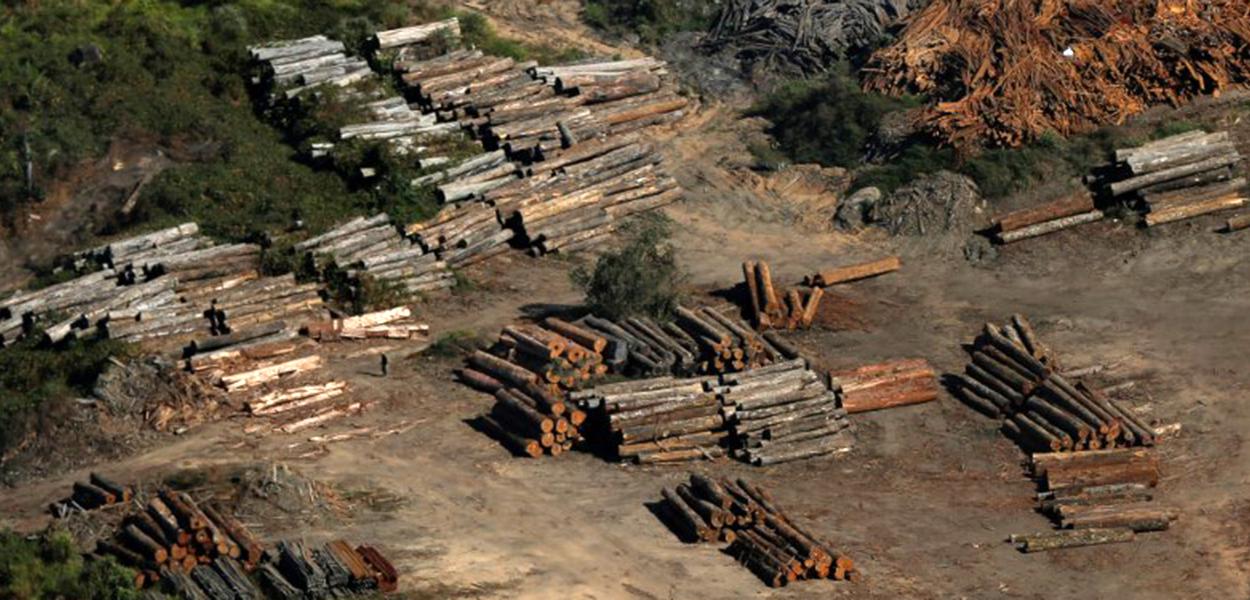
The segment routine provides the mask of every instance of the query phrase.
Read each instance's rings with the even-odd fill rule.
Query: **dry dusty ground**
[[[1137,380],[1128,401],[1151,419],[1184,427],[1160,447],[1166,469],[1158,498],[1184,510],[1175,528],[1129,544],[1038,555],[1021,555],[1003,541],[1010,534],[1047,529],[1047,521],[1031,509],[1032,486],[1020,469],[1021,454],[985,419],[946,395],[936,403],[855,417],[860,442],[851,454],[758,470],[731,462],[696,465],[699,471],[747,476],[768,486],[796,518],[855,557],[867,576],[864,583],[806,582],[773,591],[713,546],[682,545],[648,510],[661,488],[684,477],[686,469],[619,466],[579,452],[548,460],[518,460],[467,422],[490,407],[493,399],[451,382],[457,359],[426,354],[398,362],[389,378],[377,377],[374,357],[363,357],[339,367],[363,399],[379,399],[380,407],[331,431],[366,425],[384,428],[405,420],[417,425],[401,435],[335,444],[319,459],[298,459],[288,445],[304,438],[244,436],[237,421],[205,426],[147,453],[96,468],[146,478],[190,466],[279,460],[343,488],[386,490],[407,499],[395,509],[358,512],[347,526],[262,528],[264,536],[344,537],[379,544],[401,569],[403,594],[415,598],[1028,598],[1244,598],[1250,595],[1250,466],[1247,454],[1250,329],[1250,235],[1215,235],[1216,219],[1203,219],[1148,232],[1111,221],[1006,248],[996,261],[974,267],[943,242],[895,241],[868,234],[853,238],[799,223],[789,194],[771,194],[728,173],[699,131],[688,131],[668,145],[691,199],[668,210],[680,225],[676,244],[698,290],[719,290],[735,285],[743,258],[767,258],[779,280],[795,281],[816,268],[899,251],[907,265],[900,273],[839,289],[826,328],[798,335],[799,344],[823,367],[844,367],[892,357],[924,357],[949,372],[966,362],[960,348],[985,322],[1023,311],[1070,365],[1112,364],[1107,381]],[[474,275],[485,287],[474,294],[420,307],[435,334],[468,329],[490,335],[515,317],[574,304],[579,297],[567,281],[568,261],[515,257]],[[31,531],[45,525],[44,505],[64,494],[81,470],[0,491],[0,524]],[[821,195],[804,186],[799,201],[819,204]],[[698,129],[713,133],[727,118],[714,116]]]

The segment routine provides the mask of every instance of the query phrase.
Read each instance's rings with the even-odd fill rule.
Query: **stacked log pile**
[[[830,377],[840,383],[841,397],[841,406],[848,414],[852,414],[931,402],[937,399],[939,387],[937,373],[927,361],[922,359],[903,359],[889,361],[848,370],[831,372]]]
[[[733,49],[741,60],[767,67],[791,67],[807,73],[821,72],[857,51],[876,47],[886,36],[889,28],[925,4],[928,0],[729,0],[703,43],[710,50]]]
[[[309,323],[304,328],[304,332],[311,338],[321,342],[328,342],[342,340],[382,339],[394,339],[405,340],[428,337],[429,325],[413,321],[411,309],[405,305],[394,308],[356,316]]]
[[[1054,352],[1041,342],[1029,322],[1021,315],[1014,315],[1009,323],[1002,325],[987,324],[971,348],[972,362],[966,367],[966,374],[951,376],[952,391],[972,407],[993,418],[1002,418],[1002,430],[1025,450],[1032,452],[1064,452],[1110,448],[1155,445],[1155,435],[1152,429],[1120,404],[1097,389],[1079,381],[1071,381],[1060,372]]]
[[[1151,448],[1119,448],[1067,453],[1037,453],[1032,456],[1031,469],[1042,490],[1037,496],[1039,510],[1054,520],[1056,531],[1012,536],[1011,541],[1025,553],[1094,545],[1132,541],[1138,533],[1167,530],[1180,514],[1175,508],[1154,504],[1154,490],[1160,479],[1159,460]]]
[[[749,311],[756,328],[760,330],[775,329],[793,330],[810,328],[815,318],[821,300],[824,294],[822,287],[811,287],[805,299],[801,290],[797,288],[791,288],[783,294],[779,292],[774,284],[769,265],[763,261],[745,261],[742,265],[745,287],[749,297]]]
[[[342,271],[357,285],[361,285],[364,278],[390,283],[413,293],[428,292],[446,289],[454,285],[454,274],[450,271],[448,263],[435,254],[401,236],[387,214],[383,213],[370,217],[359,217],[342,224],[327,232],[296,244],[294,249],[305,254],[319,270],[324,271],[331,266]]]
[[[1219,94],[1250,80],[1250,61],[1239,49],[1247,45],[1250,22],[1242,0],[1161,3],[1154,0],[1075,0],[1059,3],[998,0],[934,0],[911,16],[897,42],[876,52],[866,69],[865,89],[894,95],[913,94],[928,97],[929,103],[917,119],[921,130],[946,144],[968,152],[982,146],[1017,146],[1054,131],[1066,136],[1121,122],[1157,104],[1180,105],[1199,95]]]
[[[676,378],[668,376],[610,384],[571,393],[569,398],[590,411],[603,430],[606,442],[618,458],[645,465],[713,459],[724,456],[727,448],[743,461],[760,466],[847,451],[853,444],[845,411],[839,410],[837,393],[828,381],[809,369],[803,359],[794,359],[746,372],[696,378]]]
[[[1135,195],[1145,213],[1145,224],[1150,227],[1244,206],[1247,201],[1245,177],[1234,177],[1234,170],[1243,159],[1227,132],[1209,133],[1194,131],[1166,138],[1138,147],[1116,151],[1114,172],[1102,181],[1110,196],[1120,198]]]
[[[130,502],[133,495],[133,489],[129,486],[119,484],[100,474],[91,472],[87,481],[74,482],[71,495],[63,500],[53,502],[49,508],[51,514],[57,518],[63,518],[76,511],[83,512],[109,506],[123,505]]]
[[[372,597],[378,593],[388,593],[397,590],[398,571],[374,546],[360,545],[354,548],[342,539],[319,545],[301,541],[289,540],[277,543],[270,560],[258,568],[258,577],[268,597],[284,600],[296,600],[305,598],[348,597],[359,594]]]
[[[204,588],[208,598],[233,597],[231,593],[250,593],[250,597],[260,597],[247,575],[260,564],[265,548],[245,525],[226,510],[207,505],[200,506],[187,494],[167,489],[152,495],[123,518],[119,528],[111,539],[99,540],[96,549],[97,554],[114,556],[119,562],[136,570],[138,587],[163,585],[176,590],[181,584]]]
[[[692,473],[688,482],[662,490],[663,501],[660,505],[662,517],[684,541],[714,543],[718,541],[728,543],[727,551],[771,587],[782,587],[797,580],[812,579],[858,580],[860,574],[851,558],[819,539],[785,513],[768,490],[741,479],[714,478]]]
[[[367,61],[361,58],[349,57],[342,42],[328,39],[325,35],[317,35],[305,38],[280,41],[249,47],[249,56],[259,69],[259,76],[252,82],[278,97],[293,99],[310,90],[322,85],[331,85],[343,88],[375,76]]]

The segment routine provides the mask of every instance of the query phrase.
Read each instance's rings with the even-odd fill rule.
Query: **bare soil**
[[[1172,531],[1141,536],[1135,543],[1034,555],[1019,554],[1004,542],[1008,535],[1048,529],[1048,521],[1031,508],[1032,485],[1022,472],[1022,453],[996,431],[996,425],[945,394],[935,403],[854,417],[859,443],[850,454],[759,469],[731,462],[694,465],[698,471],[747,477],[769,487],[793,516],[856,558],[866,575],[864,583],[805,582],[772,591],[714,546],[682,544],[649,510],[661,487],[682,480],[688,469],[623,467],[579,452],[544,460],[517,459],[469,423],[493,401],[452,381],[458,358],[426,353],[392,363],[391,377],[379,377],[373,355],[335,362],[362,400],[380,400],[377,408],[328,431],[415,422],[404,434],[336,443],[308,459],[306,436],[247,436],[237,420],[204,426],[147,452],[95,467],[118,476],[155,477],[182,469],[279,462],[341,489],[367,490],[403,499],[328,522],[289,520],[265,523],[264,536],[344,537],[380,545],[402,571],[401,590],[409,598],[1057,598],[1246,598],[1250,591],[1250,467],[1245,432],[1250,430],[1250,375],[1244,354],[1250,341],[1250,235],[1214,234],[1220,219],[1211,217],[1147,231],[1112,220],[1007,247],[991,262],[969,263],[959,250],[963,239],[899,240],[872,231],[853,237],[829,230],[836,187],[772,185],[745,171],[733,112],[710,102],[692,125],[663,142],[690,197],[667,212],[680,224],[676,244],[698,294],[722,292],[738,284],[742,259],[768,259],[778,280],[793,283],[820,268],[898,252],[904,259],[902,272],[837,288],[814,330],[795,335],[796,342],[822,367],[841,368],[896,357],[925,357],[944,371],[958,371],[967,360],[960,348],[986,323],[1024,312],[1070,366],[1108,364],[1102,382],[1136,381],[1125,400],[1153,423],[1181,423],[1180,434],[1160,444],[1165,472],[1158,498],[1184,512]],[[576,304],[580,296],[566,278],[571,261],[515,256],[471,274],[480,289],[418,307],[437,337],[452,331],[494,332],[511,320]],[[0,491],[0,525],[29,531],[46,525],[45,504],[64,495],[83,468]]]

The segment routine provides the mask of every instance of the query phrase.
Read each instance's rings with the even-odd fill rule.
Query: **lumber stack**
[[[931,402],[937,399],[939,387],[937,373],[925,359],[899,359],[847,370],[830,372],[830,377],[840,383],[841,397],[841,406],[848,414],[852,414]]]
[[[614,449],[618,459],[641,464],[661,464],[714,459],[724,456],[728,433],[722,403],[712,387],[718,380],[714,377],[688,379],[668,377],[662,377],[604,385],[585,392],[573,392],[571,399],[588,408],[603,426],[606,444]]]
[[[91,472],[87,481],[78,481],[73,484],[71,495],[62,500],[51,503],[49,511],[56,518],[65,518],[75,511],[82,512],[93,510],[109,506],[123,505],[129,503],[134,494],[133,488],[129,486],[120,484],[107,477],[95,472]]]
[[[348,56],[343,42],[329,39],[323,35],[315,35],[304,38],[279,41],[248,47],[249,56],[258,69],[258,74],[252,81],[278,98],[293,99],[319,86],[330,85],[342,88],[375,77],[366,59]]]
[[[688,481],[662,490],[661,514],[666,523],[685,541],[709,543],[723,542],[728,544],[727,551],[771,587],[783,587],[794,581],[808,579],[858,580],[860,574],[851,558],[819,539],[785,513],[767,490],[742,479],[714,478],[692,473]]]
[[[1007,244],[1048,234],[1084,224],[1099,221],[1104,217],[1104,213],[1096,208],[1091,194],[1082,189],[1082,191],[1039,205],[1003,214],[995,217],[993,231],[997,242]]]
[[[191,585],[206,588],[203,593],[210,598],[234,597],[233,592],[255,598],[261,596],[247,574],[255,570],[263,559],[265,548],[252,532],[228,511],[219,507],[198,504],[186,493],[165,489],[138,504],[123,518],[114,536],[98,541],[95,553],[114,556],[119,562],[136,570],[138,587]]]
[[[1239,51],[1246,43],[1250,22],[1242,0],[1213,0],[1206,2],[1157,2],[1153,0],[1076,0],[1060,3],[995,0],[934,0],[911,16],[896,42],[876,52],[866,70],[865,89],[894,95],[913,94],[928,97],[928,104],[918,118],[920,129],[944,143],[969,152],[983,146],[1016,146],[1055,131],[1064,136],[1118,123],[1155,105],[1179,106],[1200,95],[1218,95],[1250,80],[1250,61]]]
[[[925,4],[925,0],[729,0],[723,8],[702,45],[713,52],[731,48],[740,60],[767,68],[789,68],[808,73],[822,72],[855,52],[876,47],[886,36],[889,28]]]
[[[1141,207],[1146,213],[1144,221],[1148,227],[1179,221],[1244,206],[1247,201],[1245,177],[1234,177],[1233,171],[1243,159],[1227,132],[1208,133],[1201,131],[1192,131],[1155,141],[1140,147],[1116,150],[1114,171],[1101,181],[1110,196],[1123,198],[1131,195],[1140,200]]]
[[[127,266],[139,266],[163,256],[174,255],[204,248],[213,245],[212,240],[200,234],[198,224],[193,221],[145,234],[126,238],[86,250],[74,253],[74,266],[81,270],[93,265],[124,271]]]
[[[1013,315],[1011,321],[1003,325],[987,324],[971,348],[972,362],[967,365],[965,374],[951,377],[951,390],[973,408],[989,416],[1002,419],[1002,430],[1025,450],[1032,452],[1065,452],[1111,448],[1155,445],[1154,431],[1115,400],[1081,381],[1071,381],[1059,371],[1056,357],[1050,348],[1041,342],[1029,322],[1021,315]]]
[[[447,289],[454,285],[454,276],[447,263],[432,253],[402,237],[385,212],[371,217],[356,217],[326,232],[295,245],[296,251],[304,253],[319,270],[339,269],[356,285],[363,285],[362,280],[366,278],[399,286],[411,293],[420,293]]]
[[[768,263],[763,261],[748,261],[742,263],[745,288],[749,297],[748,310],[757,330],[777,329],[792,330],[810,328],[814,321],[824,292],[821,286],[811,286],[804,299],[804,293],[797,287],[790,288],[783,293],[775,286]]]
[[[852,448],[854,441],[846,411],[839,407],[840,399],[837,383],[812,371],[804,360],[796,359],[743,373],[722,377],[719,393],[732,436],[736,457],[755,466],[764,466],[847,452]]]
[[[1033,455],[1030,462],[1032,473],[1042,490],[1037,494],[1038,510],[1053,519],[1056,530],[1029,535],[1012,536],[1011,541],[1024,552],[1035,552],[1085,546],[1133,541],[1137,534],[1167,530],[1180,514],[1176,509],[1154,503],[1154,490],[1160,479],[1159,460],[1151,448],[1118,448],[1067,453],[1038,453]]]
[[[430,329],[428,324],[415,322],[412,318],[412,310],[406,306],[398,306],[390,309],[348,317],[310,323],[304,327],[305,334],[312,339],[322,342],[329,342],[343,340],[380,339],[405,340],[427,337]]]

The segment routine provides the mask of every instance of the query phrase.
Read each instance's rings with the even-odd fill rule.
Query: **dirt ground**
[[[492,399],[451,381],[458,358],[426,352],[392,364],[391,377],[378,377],[372,355],[337,363],[362,400],[380,400],[379,407],[327,431],[415,423],[404,434],[336,443],[317,458],[298,458],[306,436],[245,436],[238,420],[204,426],[139,455],[95,468],[147,478],[187,467],[279,462],[342,488],[381,490],[404,500],[383,510],[362,510],[333,527],[284,523],[260,528],[263,536],[343,537],[379,545],[399,566],[404,598],[892,598],[1244,598],[1250,596],[1250,466],[1245,433],[1250,430],[1250,376],[1244,352],[1250,348],[1250,235],[1217,235],[1218,218],[1206,218],[1147,231],[1112,220],[1008,247],[992,262],[968,263],[951,240],[895,240],[869,232],[854,237],[833,232],[812,214],[831,206],[829,192],[816,185],[761,181],[735,167],[740,158],[715,151],[734,117],[710,103],[695,123],[665,145],[689,198],[667,211],[679,224],[676,244],[696,290],[722,290],[738,283],[742,259],[767,259],[779,281],[795,282],[818,268],[898,252],[906,265],[897,274],[841,287],[823,325],[794,339],[820,367],[839,368],[895,357],[926,357],[945,372],[959,371],[967,358],[960,348],[988,321],[1000,321],[1017,311],[1029,315],[1043,338],[1073,366],[1107,364],[1102,383],[1136,382],[1124,399],[1150,422],[1182,424],[1180,433],[1159,445],[1165,469],[1157,500],[1181,508],[1183,515],[1171,531],[1142,535],[1135,543],[1032,555],[1020,554],[1004,541],[1011,534],[1046,530],[1049,522],[1031,508],[1032,485],[1021,469],[1022,454],[986,419],[945,394],[935,403],[854,417],[859,442],[850,454],[759,469],[728,461],[693,466],[697,471],[744,476],[768,486],[796,519],[853,556],[867,577],[860,585],[816,580],[773,591],[714,546],[682,544],[648,509],[663,487],[686,477],[687,467],[643,468],[613,464],[580,452],[543,460],[517,459],[468,422],[491,407]],[[569,260],[536,260],[516,255],[472,274],[482,288],[453,302],[435,301],[418,308],[436,338],[452,331],[491,334],[513,319],[574,305],[580,297],[568,282]],[[86,468],[0,491],[0,525],[34,531],[47,523],[43,508],[86,474]]]

